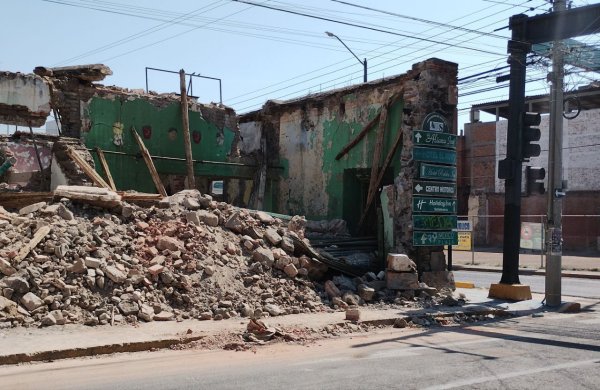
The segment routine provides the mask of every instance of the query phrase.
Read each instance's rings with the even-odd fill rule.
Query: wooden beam
[[[339,160],[345,155],[357,144],[365,137],[368,132],[379,120],[381,114],[381,110],[370,122],[366,124],[353,140],[352,140],[336,155],[335,160]]]
[[[180,77],[181,105],[182,124],[184,145],[186,159],[187,177],[188,180],[187,185],[187,189],[195,189],[195,181],[193,161],[190,136],[188,106],[185,75],[185,72],[182,68],[179,73]]]
[[[18,263],[25,259],[32,249],[34,249],[51,230],[50,226],[46,225],[47,226],[43,226],[36,231],[32,239],[20,249],[17,255],[13,260],[14,263]]]
[[[167,193],[155,167],[149,152],[145,146],[144,142],[136,131],[132,125],[131,131],[139,147],[145,162],[148,168],[158,193],[164,197],[167,197]]]
[[[116,191],[116,187],[113,179],[107,162],[105,156],[103,152],[100,148],[96,147],[95,150],[98,156],[98,158],[100,162],[104,173],[108,181],[108,183],[110,187],[113,191]]]
[[[387,121],[388,110],[392,105],[402,95],[401,92],[389,97],[382,109],[376,143],[373,154],[371,174],[370,175],[370,181],[367,196],[367,202],[358,225],[359,230],[361,228],[370,207],[372,203],[387,166],[380,168],[381,155],[383,151],[383,145]],[[401,129],[398,129],[399,134],[396,139],[394,146],[386,158],[386,164],[389,164],[388,157],[390,161],[397,144],[401,138]]]
[[[93,182],[96,185],[102,188],[110,189],[110,186],[104,180],[96,171],[96,170],[89,165],[71,146],[68,146],[66,150],[67,155],[71,158]]]
[[[397,150],[403,143],[403,138],[402,129],[398,128],[398,133],[391,150],[388,153],[376,180],[376,185],[375,189],[379,187],[383,179],[386,170],[390,164],[394,155]],[[361,228],[367,213],[372,203],[375,198],[374,194],[370,197],[368,196],[366,205],[358,225],[359,230]]]

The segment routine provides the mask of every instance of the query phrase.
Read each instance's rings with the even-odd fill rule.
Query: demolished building
[[[419,165],[413,158],[413,131],[421,129],[427,116],[434,113],[449,124],[447,131],[456,134],[457,64],[431,58],[415,65],[405,74],[283,102],[270,101],[260,110],[237,117],[232,109],[220,104],[202,104],[193,99],[188,108],[196,189],[209,194],[214,183],[224,181],[222,200],[238,206],[259,209],[284,215],[301,214],[312,220],[344,220],[352,234],[380,238],[375,247],[382,260],[386,253],[406,253],[416,261],[420,273],[443,283],[451,281],[446,269],[441,246],[414,246],[412,210],[413,188]],[[38,185],[29,181],[26,172],[35,172],[37,155],[42,161],[42,180],[38,191],[49,191],[62,184],[90,184],[84,173],[94,176],[93,183],[112,182],[117,191],[161,192],[158,187],[163,185],[165,193],[172,194],[184,189],[186,168],[179,96],[104,86],[97,83],[112,72],[102,64],[81,67],[37,68],[34,75],[2,73],[4,93],[0,95],[0,122],[36,126],[53,111],[60,122],[60,136],[53,141],[69,137],[78,145],[72,145],[95,172],[88,172],[83,162],[67,175],[59,162],[65,160],[56,151],[50,136],[45,145],[41,136],[23,133],[21,144],[40,144],[27,150],[27,166],[21,171],[15,169],[7,176],[8,184],[30,189]],[[14,136],[0,140],[0,147],[14,155]],[[77,175],[82,176],[80,181],[69,179]]]

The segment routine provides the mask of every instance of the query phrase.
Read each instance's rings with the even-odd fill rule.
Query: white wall
[[[592,110],[582,111],[578,117],[572,120],[563,119],[563,179],[568,180],[568,191],[600,191],[600,109]],[[539,143],[542,150],[539,157],[533,157],[529,163],[523,163],[526,165],[544,167],[548,176],[549,121],[549,115],[543,115],[540,127],[542,135]],[[497,136],[496,151],[497,162],[505,158],[506,154],[506,143],[507,121],[503,120],[496,123]],[[504,180],[497,179],[498,163],[496,163],[496,192],[504,192]]]

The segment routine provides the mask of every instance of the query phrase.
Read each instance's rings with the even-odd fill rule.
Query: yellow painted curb
[[[474,283],[470,282],[455,281],[455,287],[458,288],[466,288],[470,289],[475,288],[475,287]]]

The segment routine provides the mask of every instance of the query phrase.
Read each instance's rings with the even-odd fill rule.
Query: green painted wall
[[[323,170],[328,173],[328,180],[326,190],[329,195],[329,214],[325,217],[330,218],[342,217],[343,211],[343,201],[344,197],[359,199],[356,193],[351,192],[351,188],[344,188],[344,171],[355,168],[372,168],[373,151],[375,147],[378,127],[374,126],[362,141],[353,148],[341,160],[335,160],[335,157],[344,146],[354,138],[364,128],[362,123],[340,121],[336,119],[324,123],[324,145]],[[391,149],[398,132],[402,123],[403,105],[402,101],[398,101],[390,107],[385,131],[384,146],[382,154],[382,161]],[[394,178],[400,169],[399,158],[393,158],[391,165]],[[377,114],[378,110],[371,109],[369,115],[369,121]],[[399,151],[395,152],[399,155]]]
[[[88,148],[98,147],[106,151],[122,152],[133,155],[139,155],[139,148],[132,135],[130,129],[133,125],[142,138],[151,155],[169,157],[185,158],[184,145],[181,124],[180,106],[178,102],[174,102],[164,107],[157,107],[145,99],[122,100],[117,98],[93,97],[86,111],[91,124],[90,132],[82,132],[82,139]],[[201,137],[199,144],[192,139],[193,159],[226,162],[235,134],[231,129],[225,128],[220,141],[218,137],[222,133],[215,125],[206,121],[199,112],[189,111],[190,133],[198,132]],[[118,190],[134,190],[152,193],[156,191],[146,165],[141,157],[114,155],[106,152],[106,158]],[[223,165],[195,164],[196,175],[220,178],[227,176],[235,176],[237,168]],[[158,173],[185,175],[185,162],[158,160],[154,160]],[[116,145],[114,126],[116,122],[122,123],[122,145]],[[151,138],[144,137],[142,129],[146,126],[151,126]],[[102,171],[96,159],[97,171]],[[168,131],[175,128],[176,132]],[[96,153],[91,154],[97,159]],[[249,176],[254,172],[248,172]]]

